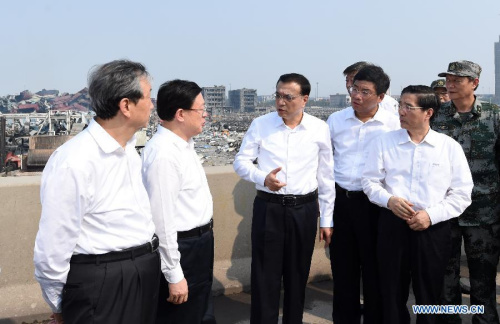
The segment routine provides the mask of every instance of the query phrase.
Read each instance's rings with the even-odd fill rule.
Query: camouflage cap
[[[474,62],[463,60],[464,61],[451,62],[448,67],[448,72],[443,72],[438,74],[439,77],[444,77],[448,74],[452,75],[479,78],[480,74],[482,70],[480,66]]]
[[[446,88],[446,80],[444,79],[439,79],[432,82],[430,87],[433,89],[441,87],[442,88]]]

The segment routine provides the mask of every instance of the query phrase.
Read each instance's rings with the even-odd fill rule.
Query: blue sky
[[[311,81],[313,97],[317,86],[319,96],[345,92],[343,69],[355,61],[366,60],[379,65],[391,76],[391,92],[396,95],[408,84],[430,84],[440,72],[446,71],[449,61],[467,59],[479,63],[483,68],[478,93],[494,93],[494,42],[499,42],[500,28],[500,0],[442,0],[320,1],[260,1],[217,0],[207,1],[163,1],[95,0],[81,1],[51,0],[2,1],[0,24],[1,55],[0,66],[0,95],[16,94],[25,89],[37,92],[43,88],[75,92],[86,86],[88,72],[91,67],[117,58],[126,58],[144,63],[154,78],[153,95],[161,83],[174,78],[189,79],[202,86],[225,85],[228,89],[251,88],[257,89],[259,95],[272,93],[277,79],[283,73],[296,72],[304,74]]]

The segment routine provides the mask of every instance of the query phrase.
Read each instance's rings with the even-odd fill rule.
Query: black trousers
[[[188,284],[188,301],[179,305],[167,302],[169,295],[168,283],[162,274],[161,278],[160,291],[158,303],[157,324],[198,324],[196,323],[212,324],[216,323],[214,314],[212,292],[214,253],[214,240],[213,231],[211,230],[197,237],[178,239],[178,248],[181,255],[180,263],[184,273],[184,276]]]
[[[86,324],[91,323],[100,324],[121,324],[154,323],[157,306],[158,294],[158,288],[161,274],[158,251],[135,258],[123,261],[95,264],[71,264],[66,284],[63,289],[62,306],[62,315],[66,324]]]
[[[410,281],[411,281],[417,305],[439,305],[442,291],[446,266],[451,254],[451,232],[448,220],[431,226],[423,231],[414,231],[410,229],[405,221],[397,217],[389,209],[382,209],[379,220],[378,246],[377,246],[383,310],[383,323],[388,324],[410,324],[410,317],[407,305]],[[439,315],[417,315],[417,324],[428,323],[437,323]]]
[[[251,324],[278,323],[281,282],[283,278],[284,291],[283,312],[283,323],[302,323],[305,294],[305,288],[307,283],[317,230],[317,220],[319,213],[318,200],[296,206],[284,206],[280,204],[267,202],[257,196],[254,201],[252,228],[251,300]]]
[[[360,324],[360,278],[363,282],[364,315],[363,324],[382,323],[382,311],[380,301],[380,292],[376,248],[378,219],[380,211],[379,207],[371,203],[366,196],[361,192],[353,196],[348,197],[345,192],[337,190],[334,214],[334,230],[330,247],[330,258],[334,284],[333,311],[332,316],[335,324],[353,323]]]

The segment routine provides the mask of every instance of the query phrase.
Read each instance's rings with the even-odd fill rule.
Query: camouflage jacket
[[[500,111],[498,106],[486,102],[482,102],[476,99],[471,110],[464,121],[451,101],[442,105],[432,124],[432,128],[453,138],[461,144],[467,158],[474,182],[472,194],[472,203],[459,218],[459,225],[464,226],[476,226],[482,224],[491,224],[500,220],[500,182],[499,169],[500,147]]]

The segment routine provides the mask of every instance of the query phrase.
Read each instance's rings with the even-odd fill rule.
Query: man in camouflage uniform
[[[448,265],[443,294],[443,305],[462,305],[459,280],[461,248],[462,236],[469,269],[471,288],[471,305],[484,305],[484,314],[473,315],[472,323],[500,323],[496,307],[496,285],[495,281],[500,249],[500,186],[499,167],[500,143],[499,137],[500,127],[500,112],[498,106],[477,100],[474,92],[478,87],[481,68],[478,64],[468,61],[450,62],[447,72],[440,73],[439,77],[446,77],[446,85],[451,101],[443,104],[433,123],[433,129],[448,135],[460,143],[468,160],[474,183],[472,194],[472,203],[458,219],[452,222],[452,256]],[[440,319],[445,323],[461,323],[460,315],[442,315]]]
[[[430,86],[439,97],[441,104],[450,101],[449,95],[448,95],[446,87],[446,80],[444,79],[438,79],[434,81],[433,81]]]

